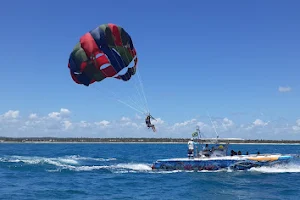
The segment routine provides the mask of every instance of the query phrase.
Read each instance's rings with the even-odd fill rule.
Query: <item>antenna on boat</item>
[[[200,128],[197,124],[196,128],[196,132],[198,137],[198,144],[196,148],[197,148],[196,150],[196,154],[198,158],[200,147],[200,143],[202,143],[202,142],[201,138],[200,140],[201,136]]]
[[[198,125],[196,126],[196,130],[200,138],[200,129]]]
[[[199,142],[200,142],[201,136],[201,134],[199,126],[197,124],[196,129],[196,130]]]
[[[207,113],[209,117],[213,127],[216,135],[217,135],[216,140],[216,144],[218,141],[219,135],[218,134],[214,124],[212,121],[210,116],[208,112]]]

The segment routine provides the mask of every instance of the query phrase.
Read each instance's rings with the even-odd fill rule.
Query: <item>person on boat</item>
[[[238,153],[233,150],[231,150],[231,156],[238,155],[236,154]]]
[[[203,151],[209,151],[210,150],[208,146],[208,145],[207,143],[203,149]]]
[[[145,120],[146,126],[147,124],[148,129],[151,128],[152,128],[153,132],[156,132],[155,126],[152,124],[151,123],[151,119],[154,119],[150,114],[148,115],[147,116]]]
[[[206,144],[202,151],[203,155],[207,157],[209,157],[211,153],[211,151],[208,146],[208,144]]]
[[[191,158],[192,157],[193,159],[194,155],[194,145],[195,143],[193,138],[191,138],[188,142],[188,158]]]

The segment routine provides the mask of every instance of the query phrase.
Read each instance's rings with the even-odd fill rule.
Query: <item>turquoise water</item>
[[[190,200],[195,199],[291,199],[298,200],[300,195],[300,164],[296,163],[273,167],[255,168],[248,171],[233,172],[228,170],[215,172],[184,172],[180,171],[166,172],[152,172],[150,166],[156,159],[186,156],[187,144],[0,144],[0,199],[92,199],[186,199]],[[296,145],[231,145],[229,149],[240,150],[244,152],[255,153],[259,151],[263,153],[287,153],[300,154],[300,146]]]

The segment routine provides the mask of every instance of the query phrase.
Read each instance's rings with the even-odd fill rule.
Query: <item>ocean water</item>
[[[295,163],[273,167],[253,168],[247,171],[233,171],[227,170],[212,172],[186,172],[182,171],[160,172],[151,171],[151,165],[155,160],[163,158],[186,157],[187,144],[56,144],[13,144],[1,143],[0,148],[0,199],[14,199],[18,200],[33,199],[80,199],[91,200],[98,199],[128,200],[137,199],[145,200],[170,199],[185,199],[189,200],[198,199],[220,199],[224,200],[231,199],[285,199],[293,199],[298,200],[300,196],[300,164]],[[300,154],[300,145],[231,145],[229,150],[233,149],[251,153],[259,152],[264,153],[287,153]]]

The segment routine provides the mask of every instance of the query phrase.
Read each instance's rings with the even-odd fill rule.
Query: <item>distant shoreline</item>
[[[187,143],[178,142],[0,142],[0,146],[1,144],[185,144]],[[230,145],[300,145],[300,143],[230,143]],[[217,144],[226,144],[221,142],[220,142]],[[214,144],[212,143],[206,143],[209,144]]]
[[[108,143],[121,144],[186,144],[190,138],[61,138],[39,137],[24,137],[20,138],[4,137],[0,137],[0,143],[52,143],[56,144],[63,143],[95,143],[104,144]],[[229,139],[218,139],[218,143],[225,144],[223,143],[238,144],[248,144],[254,145],[258,144],[265,145],[272,144],[285,145],[287,144],[300,145],[300,140],[253,140],[233,139],[235,140]],[[211,139],[207,140],[203,139],[204,140],[196,140],[202,143],[206,143],[210,144],[215,143]]]

